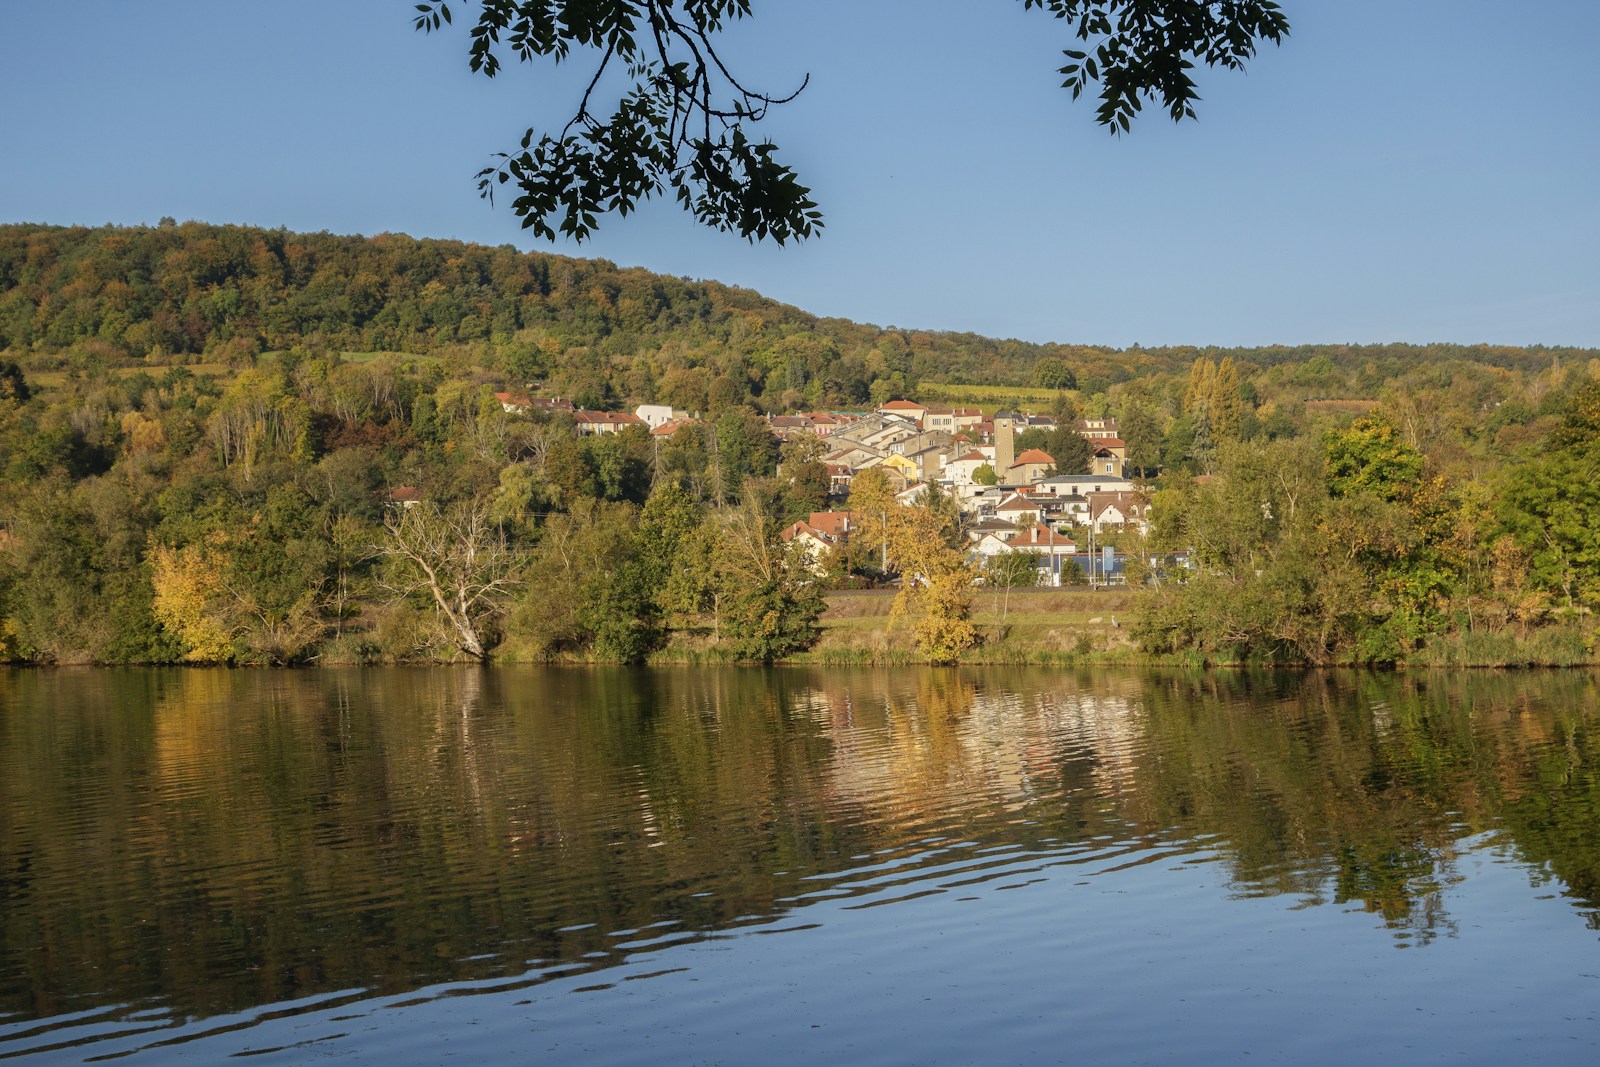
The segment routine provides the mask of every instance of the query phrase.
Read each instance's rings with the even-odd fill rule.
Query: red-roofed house
[[[925,431],[938,430],[953,433],[956,428],[953,409],[946,405],[938,404],[931,404],[926,406],[925,412],[921,420],[921,426]]]
[[[859,523],[858,513],[847,511],[828,511],[811,513],[806,521],[814,529],[841,542],[847,541],[851,532]]]
[[[805,520],[798,520],[780,532],[780,539],[786,544],[798,545],[801,557],[807,569],[819,575],[825,572],[827,559],[838,549],[839,545],[826,535],[812,527]]]
[[[676,418],[662,425],[652,428],[650,432],[653,438],[661,439],[671,436],[681,428],[698,421],[690,417],[681,415]]]
[[[524,414],[532,405],[532,400],[525,394],[515,394],[508,392],[495,392],[494,397],[501,405],[504,412],[515,414]]]
[[[1026,449],[1016,457],[1013,464],[1002,478],[1006,484],[1021,485],[1034,483],[1048,476],[1055,464],[1053,457],[1039,449]]]
[[[574,413],[578,431],[582,435],[596,435],[616,433],[626,426],[647,426],[645,421],[632,413],[620,412],[602,412],[581,410]]]
[[[888,402],[876,409],[879,414],[904,418],[919,425],[927,412],[927,408],[923,405],[901,399],[897,399]]]
[[[952,410],[952,420],[957,431],[974,427],[986,420],[981,408],[971,407],[957,407]]]
[[[801,417],[807,420],[811,427],[813,432],[820,436],[826,437],[846,425],[846,421],[832,414],[819,412],[804,413]]]

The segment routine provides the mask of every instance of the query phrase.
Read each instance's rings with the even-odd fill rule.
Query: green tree
[[[1337,495],[1370,492],[1385,500],[1392,501],[1406,498],[1423,477],[1423,457],[1419,452],[1403,441],[1395,427],[1382,415],[1371,415],[1358,420],[1344,431],[1330,435],[1326,440],[1327,476],[1330,490]]]
[[[1046,389],[1059,390],[1075,389],[1077,385],[1076,376],[1063,360],[1056,358],[1047,358],[1036,363],[1031,376],[1032,382],[1035,386]]]
[[[747,500],[738,507],[730,510],[720,528],[717,558],[726,588],[720,622],[720,635],[739,659],[769,663],[812,647],[821,633],[818,622],[825,606],[819,585],[796,553],[785,549],[769,516],[752,500]]]
[[[1122,416],[1119,420],[1119,432],[1127,447],[1126,458],[1128,467],[1139,477],[1152,477],[1160,469],[1162,437],[1156,416],[1149,406],[1142,404],[1132,404],[1125,408]]]
[[[24,403],[30,399],[31,393],[21,368],[15,363],[8,360],[0,360],[0,402],[9,401]]]
[[[1054,461],[1053,471],[1057,474],[1082,474],[1088,471],[1092,456],[1092,447],[1087,438],[1069,426],[1065,428],[1059,427],[1050,432],[1047,451]]]
[[[523,593],[505,624],[509,636],[538,656],[573,653],[609,662],[640,663],[665,639],[659,593],[664,564],[645,550],[669,550],[686,536],[678,502],[669,496],[661,499],[647,524],[641,524],[639,510],[629,504],[580,499],[568,514],[552,516],[526,569]]]
[[[1499,530],[1513,539],[1528,568],[1530,584],[1556,596],[1568,606],[1600,607],[1600,478],[1595,477],[1600,468],[1600,382],[1580,388],[1570,399],[1547,449],[1509,472],[1498,509]]]
[[[714,459],[719,475],[719,498],[736,499],[747,478],[767,478],[775,472],[778,455],[778,443],[766,422],[748,408],[735,408],[725,412],[715,421]]]

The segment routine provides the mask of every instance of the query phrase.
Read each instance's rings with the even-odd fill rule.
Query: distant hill
[[[60,368],[82,361],[248,365],[264,351],[398,352],[440,357],[515,384],[537,383],[594,408],[657,399],[694,411],[745,397],[766,410],[860,405],[915,392],[920,382],[1018,387],[1072,385],[1092,393],[1136,377],[1184,372],[1197,357],[1225,357],[1256,367],[1308,364],[1309,374],[1383,381],[1426,362],[1461,361],[1532,371],[1560,360],[1593,358],[1593,349],[1436,345],[1114,348],[1001,340],[970,334],[883,328],[816,316],[733,286],[661,275],[612,263],[396,234],[363,237],[191,223],[153,227],[0,226],[0,351],[33,370]]]

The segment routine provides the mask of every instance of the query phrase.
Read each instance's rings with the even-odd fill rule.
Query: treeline
[[[1582,350],[1441,345],[1301,346],[1226,350],[1030,344],[966,334],[875,327],[813,316],[739,288],[660,275],[605,262],[389,234],[368,238],[164,221],[158,228],[0,226],[0,349],[32,370],[103,363],[207,361],[248,368],[264,353],[302,346],[318,352],[388,352],[447,357],[454,366],[480,369],[514,385],[537,381],[591,409],[658,401],[691,411],[746,402],[771,411],[862,405],[912,393],[921,380],[1080,389],[1091,394],[1150,375],[1182,375],[1196,358],[1231,358],[1254,369],[1272,369],[1304,398],[1368,395],[1377,384],[1447,359],[1526,372],[1593,355]]]
[[[1498,458],[1509,422],[1493,433],[1469,434],[1430,455],[1389,403],[1349,423],[1277,439],[1220,434],[1201,476],[1167,476],[1154,496],[1155,545],[1190,552],[1190,567],[1155,592],[1138,626],[1147,650],[1228,661],[1253,660],[1315,663],[1572,664],[1592,662],[1597,649],[1592,610],[1600,606],[1600,492],[1593,475],[1600,467],[1600,382],[1590,379],[1547,397],[1546,431],[1529,437]],[[1491,461],[1480,473],[1470,460],[1473,443]],[[1203,409],[1195,417],[1204,432],[1217,421]]]

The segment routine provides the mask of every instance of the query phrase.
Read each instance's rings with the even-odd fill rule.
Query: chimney
[[[1005,485],[1008,481],[1007,473],[1014,464],[1015,459],[1012,419],[997,417],[994,422],[995,472],[1000,483]]]

